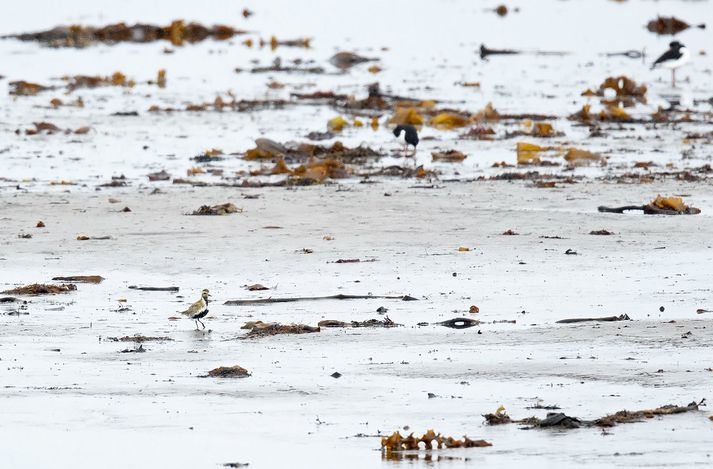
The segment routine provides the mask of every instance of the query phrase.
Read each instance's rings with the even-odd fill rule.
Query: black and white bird
[[[419,142],[419,139],[416,127],[412,125],[407,124],[403,125],[397,125],[393,132],[396,138],[400,141],[405,144],[404,152],[406,153],[409,145],[412,145],[414,149],[412,155],[415,155],[417,146]]]
[[[688,62],[690,58],[690,51],[681,43],[677,41],[674,41],[669,44],[669,49],[656,60],[652,65],[652,70],[658,66],[670,69],[672,73],[672,87],[676,88],[675,73],[676,69]]]
[[[203,289],[202,291],[201,298],[190,306],[189,308],[180,313],[196,321],[196,330],[198,330],[198,324],[199,322],[202,326],[205,330],[205,326],[200,319],[205,317],[209,313],[208,306],[210,294],[208,289]]]

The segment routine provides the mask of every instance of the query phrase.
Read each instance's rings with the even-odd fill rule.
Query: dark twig
[[[223,305],[234,306],[260,304],[281,303],[303,301],[332,300],[344,300],[367,299],[395,299],[405,301],[415,301],[418,299],[408,295],[398,296],[364,295],[351,295],[340,294],[336,295],[326,296],[302,297],[265,298],[255,299],[233,300],[228,300]]]

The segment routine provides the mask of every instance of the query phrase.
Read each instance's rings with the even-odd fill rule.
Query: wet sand
[[[486,427],[481,416],[504,405],[513,418],[547,414],[526,406],[558,404],[567,415],[594,418],[617,411],[687,403],[708,396],[713,376],[707,350],[713,341],[708,316],[694,312],[713,303],[708,279],[713,191],[705,184],[622,185],[587,182],[557,190],[532,188],[523,182],[449,183],[435,189],[411,188],[409,183],[386,182],[373,185],[332,185],[294,189],[193,189],[168,185],[151,195],[152,187],[45,193],[5,192],[2,228],[2,288],[9,288],[62,275],[100,274],[107,279],[99,285],[82,284],[71,294],[30,298],[24,315],[3,317],[0,332],[1,452],[13,467],[56,465],[120,467],[137,463],[142,467],[213,467],[220,462],[249,462],[252,468],[297,465],[362,467],[380,464],[379,438],[353,436],[389,433],[407,425],[416,433],[432,428],[445,434],[487,439],[494,447],[441,451],[452,467],[474,462],[505,468],[520,461],[535,467],[582,465],[589,467],[687,465],[708,464],[711,426],[706,411],[660,418],[601,430],[520,430],[517,425]],[[314,325],[322,319],[353,320],[382,319],[378,307],[402,327],[383,329],[324,329],[318,333],[239,340],[248,319]],[[687,202],[704,210],[697,216],[600,215],[595,207],[647,201],[656,192],[695,193]],[[225,300],[334,294],[414,295],[419,301],[379,300],[313,301],[255,306],[225,306]],[[167,319],[199,296],[200,288],[209,288],[214,297],[204,331],[195,331],[193,321]],[[188,216],[201,205],[229,201],[244,209],[243,213],[219,217]],[[143,343],[146,353],[119,353],[135,346],[106,339],[136,334],[171,337],[172,341]],[[246,367],[253,376],[237,380],[197,377],[218,366],[236,364]],[[628,314],[632,322],[555,324],[558,319]],[[482,325],[460,331],[429,324],[456,317],[477,318]],[[179,293],[135,291],[128,285],[179,286]],[[272,289],[250,293],[241,287],[257,282]],[[616,233],[608,237],[587,234],[599,228]],[[112,239],[78,241],[78,234]],[[18,309],[17,304],[2,305],[3,314]],[[478,315],[467,312],[471,304],[480,307]],[[16,238],[19,232],[32,233],[32,239]],[[333,263],[356,257],[361,263]],[[501,235],[507,228],[520,235]],[[40,218],[47,227],[34,228]]]
[[[250,463],[250,468],[415,467],[689,467],[710,465],[713,428],[707,409],[603,429],[521,429],[519,425],[487,426],[482,416],[503,406],[512,418],[545,417],[547,410],[528,407],[557,405],[568,415],[591,420],[623,409],[636,410],[712,398],[711,326],[713,295],[711,288],[713,190],[711,172],[710,30],[693,27],[676,36],[690,48],[692,61],[678,71],[679,88],[671,89],[668,71],[649,67],[673,37],[649,32],[645,24],[660,15],[713,25],[713,11],[706,1],[507,1],[508,15],[496,16],[497,2],[409,0],[347,2],[274,0],[241,4],[225,0],[206,2],[48,2],[29,0],[0,18],[0,35],[37,31],[61,25],[101,26],[117,22],[167,25],[178,19],[247,30],[247,34],[220,41],[89,44],[84,48],[58,48],[12,39],[0,39],[0,290],[71,275],[102,275],[102,284],[77,284],[77,291],[0,304],[0,467],[213,468],[225,463]],[[269,174],[280,162],[278,156],[255,161],[243,157],[261,137],[295,148],[304,143],[365,145],[380,156],[354,162],[311,187],[240,187],[267,183],[306,184],[296,169],[307,157],[285,158],[292,173]],[[404,103],[398,98],[364,109],[345,106],[363,99],[374,82],[384,94],[423,100],[419,150],[413,161],[398,157],[392,119]],[[383,459],[379,435],[421,433],[431,428],[446,435],[488,440],[493,447],[405,453],[403,462]],[[321,320],[384,321],[386,317],[400,325],[388,328],[324,328],[315,333],[244,339],[247,320],[316,326]],[[645,205],[658,195],[679,196],[703,213],[691,217],[598,213],[597,206]],[[584,92],[623,74],[648,90],[619,109],[629,118],[605,117],[619,103]],[[109,76],[118,71],[137,85],[68,90],[65,75]],[[198,298],[203,287],[213,294],[204,332],[187,318],[171,319]],[[229,306],[230,300],[341,295],[375,297]],[[520,142],[552,148],[538,165],[521,164],[516,149]],[[342,71],[329,62],[340,50],[379,59]],[[203,204],[234,203],[242,212],[218,217],[188,216]],[[466,124],[447,130],[431,124],[434,109],[456,111]],[[203,378],[210,369],[234,365],[245,367],[252,375],[242,379]],[[350,124],[319,143],[306,137],[340,115]],[[32,97],[9,94],[16,79],[53,87]],[[323,73],[250,72],[276,63],[325,69]],[[571,147],[597,154],[595,164],[580,166],[562,158]],[[468,157],[460,163],[432,161],[432,151],[458,150]],[[349,96],[341,101],[303,101],[293,95],[318,92]],[[476,327],[456,330],[436,324],[456,317],[480,320]],[[622,316],[632,320],[562,324],[561,319]],[[281,41],[309,38],[311,47],[270,46],[272,36]],[[168,339],[138,344],[111,340],[137,334]],[[215,106],[216,99],[259,103],[240,110]],[[481,45],[523,54],[479,57]],[[535,136],[532,118],[553,126],[550,136]],[[131,286],[178,287],[178,292],[138,291]],[[37,122],[53,123],[59,130],[33,133]],[[217,159],[194,159],[212,149],[223,150]],[[167,181],[148,182],[148,174],[162,171]],[[571,117],[591,105],[590,120]],[[482,118],[488,102],[500,117]],[[249,292],[244,286],[260,283],[269,290]],[[165,88],[151,83],[165,69]],[[614,52],[645,53],[635,60]],[[463,137],[472,129],[487,140]],[[376,298],[407,295],[417,301]],[[244,19],[243,6],[256,14]]]

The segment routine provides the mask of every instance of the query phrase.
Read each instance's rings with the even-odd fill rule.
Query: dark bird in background
[[[674,41],[669,44],[669,49],[656,60],[652,65],[652,70],[658,66],[670,69],[672,73],[672,87],[676,88],[675,73],[676,69],[688,62],[690,58],[690,51],[681,43],[677,41]]]
[[[398,139],[405,144],[404,152],[406,153],[408,150],[408,146],[411,145],[414,147],[412,155],[415,155],[417,146],[419,142],[419,139],[416,127],[412,125],[407,124],[405,125],[397,125],[393,132],[394,136]]]

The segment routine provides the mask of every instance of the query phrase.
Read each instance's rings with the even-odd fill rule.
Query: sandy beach
[[[0,19],[0,468],[199,468],[530,467],[534,468],[707,467],[711,464],[713,377],[712,345],[713,153],[710,30],[713,14],[708,1],[520,1],[414,0],[211,2],[125,0],[121,2],[28,0]],[[417,133],[417,145],[395,139],[397,124]]]
[[[511,416],[545,415],[547,411],[527,409],[536,404],[560,406],[566,414],[588,419],[618,411],[687,403],[707,396],[712,378],[707,350],[713,341],[708,317],[695,311],[713,302],[708,281],[710,217],[597,214],[597,204],[619,205],[645,197],[641,185],[585,183],[556,191],[533,188],[522,182],[451,183],[435,190],[391,183],[246,190],[166,188],[150,196],[151,188],[45,193],[5,193],[2,255],[4,288],[69,275],[101,275],[107,279],[99,285],[81,284],[73,293],[30,299],[25,309],[9,303],[2,310],[22,312],[19,316],[5,316],[1,344],[4,423],[0,431],[3,453],[16,466],[70,465],[78,457],[88,465],[125,466],[141,453],[141,466],[209,466],[238,460],[261,468],[287,464],[296,458],[322,466],[338,458],[349,468],[379,464],[379,435],[407,426],[417,433],[432,427],[445,434],[485,438],[492,448],[451,450],[445,463],[459,466],[472,461],[505,468],[517,461],[544,467],[554,462],[592,467],[678,465],[683,453],[692,464],[707,464],[711,428],[705,412],[618,426],[603,433],[594,429],[552,431],[486,426],[481,415],[505,406]],[[322,320],[358,321],[381,318],[380,305],[400,328],[324,328],[318,333],[241,340],[245,321],[315,324]],[[332,295],[336,294],[411,295],[419,301],[370,299],[311,301],[267,305],[223,306],[225,300]],[[215,298],[203,332],[188,319],[168,320],[203,288],[210,288]],[[199,205],[234,201],[244,212],[221,217],[186,216]],[[253,374],[242,380],[198,378],[214,367],[239,364]],[[707,184],[674,185],[677,191],[696,193],[695,204],[708,213],[713,206],[713,192]],[[111,342],[107,338],[137,335],[171,339],[144,343],[145,353],[120,353],[136,344]],[[555,324],[559,319],[609,316],[627,314],[631,322]],[[479,325],[459,331],[432,324],[456,317],[478,318]],[[129,285],[180,287],[179,293],[130,291]],[[249,293],[242,286],[258,283],[271,288]],[[41,453],[30,450],[38,438],[48,443]],[[588,234],[600,228],[616,233],[608,237]],[[78,234],[112,239],[78,241]],[[32,232],[32,239],[17,239],[17,232]],[[334,263],[340,259],[361,259],[360,263]],[[47,227],[34,228],[40,217]],[[502,235],[510,228],[520,235]],[[655,190],[675,190],[665,184]]]

